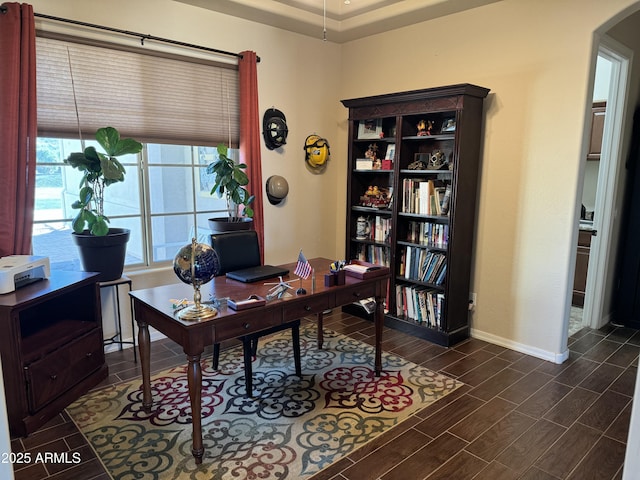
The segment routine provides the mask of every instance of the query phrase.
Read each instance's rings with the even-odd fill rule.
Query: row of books
[[[391,217],[374,216],[376,217],[369,216],[365,218],[366,223],[370,226],[366,235],[366,240],[372,240],[378,242],[390,243],[392,221]],[[359,239],[363,238],[358,237]]]
[[[441,320],[444,303],[444,293],[422,287],[402,285],[396,285],[396,314],[405,318],[433,328],[442,328]]]
[[[407,227],[407,240],[408,242],[434,246],[441,248],[446,248],[448,244],[449,225],[431,222],[425,222],[409,221]]]
[[[376,245],[359,245],[357,249],[356,256],[357,260],[363,261],[389,267],[390,265],[390,248]]]
[[[425,215],[448,215],[449,211],[451,196],[451,188],[450,183],[442,187],[436,187],[433,180],[413,179],[407,178],[403,180],[403,195],[402,212]]]
[[[438,285],[442,285],[446,277],[446,254],[442,252],[432,251],[425,248],[410,246],[406,246],[401,256],[400,269],[399,274],[407,279],[417,280]]]

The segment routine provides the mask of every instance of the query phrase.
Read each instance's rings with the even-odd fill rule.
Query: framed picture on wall
[[[382,119],[374,119],[372,120],[363,120],[359,121],[357,137],[359,139],[367,139],[382,138],[383,134],[382,129]]]

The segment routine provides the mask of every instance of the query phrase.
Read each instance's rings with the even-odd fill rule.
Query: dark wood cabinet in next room
[[[576,257],[576,264],[574,276],[574,282],[572,300],[572,306],[583,307],[584,303],[587,277],[591,240],[593,234],[592,230],[579,229],[577,254]]]

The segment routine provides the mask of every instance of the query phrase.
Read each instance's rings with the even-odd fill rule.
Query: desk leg
[[[317,347],[320,351],[321,350],[323,346],[323,312],[319,312],[317,315]]]
[[[187,355],[188,363],[187,375],[192,414],[192,453],[195,459],[195,464],[201,464],[204,452],[202,435],[201,414],[201,401],[202,379],[202,374],[200,362],[201,354],[195,355]]]
[[[151,413],[152,399],[150,377],[150,339],[148,327],[146,323],[140,321],[138,322],[139,336],[138,343],[139,347],[142,373],[143,401],[143,408],[146,413]]]
[[[384,322],[384,309],[383,298],[376,296],[375,301],[376,301],[375,320],[374,319],[375,327],[375,375],[380,376],[382,372],[382,338]]]

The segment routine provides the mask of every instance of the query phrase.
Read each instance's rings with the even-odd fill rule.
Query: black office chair
[[[256,232],[251,230],[211,234],[211,244],[217,255],[219,264],[218,277],[231,271],[257,266],[261,264],[258,237]],[[243,345],[243,351],[245,375],[246,396],[253,396],[252,381],[252,357],[256,355],[259,338],[285,329],[291,329],[296,375],[302,377],[301,368],[299,332],[300,321],[299,319],[239,338]],[[213,368],[217,371],[219,362],[220,344],[216,342],[213,346]]]

